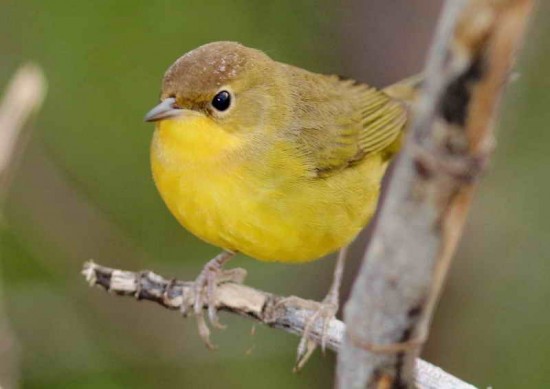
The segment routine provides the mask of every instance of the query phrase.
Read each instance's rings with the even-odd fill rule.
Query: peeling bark
[[[342,350],[338,356],[337,383],[340,388],[398,388],[413,387],[415,362],[427,337],[431,319],[463,227],[478,179],[487,164],[493,145],[492,125],[497,105],[505,85],[533,3],[528,0],[448,0],[443,10],[425,72],[425,83],[421,97],[415,109],[415,119],[395,168],[380,210],[380,215],[344,313],[347,329]]]

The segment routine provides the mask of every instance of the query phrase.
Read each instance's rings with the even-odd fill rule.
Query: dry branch
[[[231,282],[221,283],[216,292],[216,309],[229,312],[252,319],[270,327],[280,329],[301,336],[308,319],[313,313],[319,303],[313,301],[305,300],[301,304],[297,304],[298,298],[289,299],[258,290],[244,285]],[[134,272],[112,269],[89,262],[84,265],[83,273],[90,285],[98,285],[112,293],[123,296],[132,296],[139,300],[145,300],[152,301],[168,309],[180,311],[182,303],[191,308],[194,301],[194,293],[193,282],[166,279],[150,271]],[[417,384],[420,388],[429,389],[441,388],[446,389],[473,389],[474,387],[456,378],[437,367],[419,359],[416,364],[418,369]],[[327,347],[335,351],[339,351],[345,330],[345,326],[341,321],[334,319],[329,322],[327,342]],[[322,323],[315,322],[310,333],[311,338],[319,343],[321,339]],[[242,269],[232,269],[232,271],[240,273],[243,280],[246,272]],[[311,307],[311,311],[302,307]]]
[[[425,87],[415,113],[415,120],[388,187],[387,195],[382,204],[378,221],[344,312],[347,330],[342,349],[338,356],[337,381],[340,388],[363,388],[367,387],[400,388],[413,386],[415,361],[427,336],[430,321],[462,229],[479,175],[486,165],[493,145],[492,124],[496,107],[506,81],[532,5],[530,0],[447,0],[427,63]]]
[[[37,66],[28,64],[21,67],[11,81],[6,91],[0,106],[0,201],[2,201],[8,190],[9,184],[18,156],[24,148],[24,144],[28,137],[30,131],[25,131],[25,125],[34,112],[39,109],[44,98],[46,90],[46,83],[42,72]]]
[[[8,86],[0,106],[0,212],[3,208],[4,201],[20,155],[23,150],[30,131],[30,127],[26,125],[33,113],[39,109],[46,93],[46,83],[42,71],[34,65],[25,65],[18,70]],[[0,292],[0,387],[13,388],[17,386],[18,376],[18,348],[16,338],[11,330],[2,305],[2,297]]]

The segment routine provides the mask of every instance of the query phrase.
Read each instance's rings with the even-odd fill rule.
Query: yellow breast
[[[310,178],[302,161],[284,142],[265,144],[263,149],[257,147],[257,141],[225,131],[205,116],[160,121],[155,132],[151,148],[151,161],[154,180],[161,195],[171,212],[184,227],[203,240],[219,247],[240,252],[260,260],[288,262],[301,262],[316,259],[349,243],[369,220],[375,210],[380,181],[387,165],[378,154],[368,157],[358,165],[325,178]]]

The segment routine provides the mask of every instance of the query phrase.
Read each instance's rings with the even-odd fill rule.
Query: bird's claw
[[[220,323],[217,313],[217,288],[220,284],[228,282],[242,283],[246,275],[246,270],[238,268],[227,270],[223,270],[219,261],[216,257],[213,261],[208,262],[194,282],[194,297],[192,306],[195,317],[196,317],[199,335],[209,349],[214,349],[217,347],[210,341],[210,330],[204,316],[203,310],[205,306],[207,307],[208,319],[212,326],[219,329],[225,329],[224,325]],[[191,308],[189,304],[182,304],[181,309],[182,314],[186,316]]]
[[[317,343],[310,339],[310,335],[316,321],[320,319],[322,321],[321,328],[321,348],[324,354],[328,336],[328,331],[330,322],[335,316],[338,310],[338,305],[329,299],[327,297],[316,310],[308,319],[304,328],[304,332],[300,341],[297,352],[297,356],[294,371],[296,372],[300,371],[311,356],[317,346]]]

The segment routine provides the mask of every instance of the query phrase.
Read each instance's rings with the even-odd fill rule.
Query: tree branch
[[[340,388],[363,388],[367,387],[400,388],[414,386],[415,361],[427,336],[432,315],[464,224],[478,177],[487,163],[493,144],[492,125],[495,109],[505,84],[533,2],[529,0],[448,0],[442,14],[425,72],[425,87],[415,113],[415,119],[388,186],[387,195],[380,208],[380,215],[344,313],[347,330],[342,349],[338,356],[337,381]]]
[[[233,313],[256,321],[270,327],[280,329],[301,336],[308,319],[315,311],[320,304],[316,302],[297,298],[290,299],[264,292],[244,285],[231,282],[221,283],[216,290],[216,309]],[[90,285],[98,285],[110,292],[122,296],[132,296],[139,300],[145,300],[152,301],[166,308],[173,310],[181,310],[182,303],[191,308],[194,300],[194,293],[193,282],[166,279],[150,271],[132,272],[103,267],[92,262],[84,264],[83,274]],[[456,378],[437,367],[425,361],[417,360],[418,373],[417,384],[420,388],[429,389],[441,388],[446,389],[473,389],[474,387]],[[345,329],[344,323],[333,318],[328,325],[327,347],[335,351],[340,349]],[[310,335],[313,340],[320,343],[322,335],[322,324],[320,320],[313,324]],[[246,274],[245,269],[232,269],[243,281]],[[312,309],[303,309],[304,305]]]
[[[42,72],[37,66],[27,64],[21,67],[10,82],[0,105],[0,211],[2,211],[16,165],[30,133],[30,128],[26,125],[34,112],[39,109],[46,93],[46,82]],[[15,336],[9,325],[2,302],[2,294],[0,289],[0,387],[13,388],[17,386],[18,376],[18,344]]]
[[[46,92],[46,83],[42,70],[35,65],[29,64],[20,67],[8,86],[0,106],[0,204],[3,205],[4,199],[8,191],[10,181],[18,159],[23,149],[30,133],[25,125],[36,111],[40,108]]]

